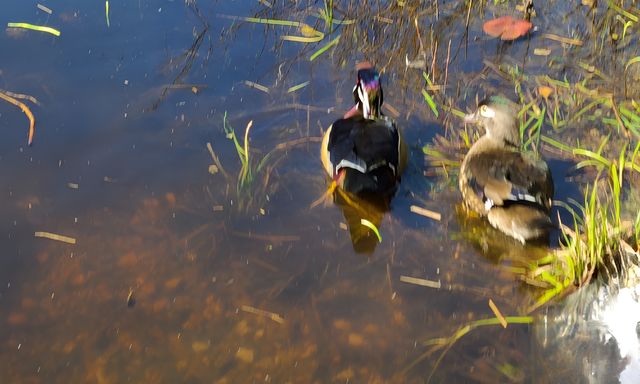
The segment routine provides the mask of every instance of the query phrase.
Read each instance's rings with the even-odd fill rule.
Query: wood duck
[[[379,74],[370,63],[360,63],[357,68],[357,82],[353,91],[355,106],[340,119],[334,122],[325,133],[321,146],[321,160],[328,175],[345,191],[360,196],[369,194],[391,196],[395,193],[402,172],[406,164],[406,148],[401,134],[393,120],[381,113],[383,94]]]
[[[466,206],[482,216],[486,216],[492,226],[523,243],[527,241],[545,238],[553,226],[549,216],[554,190],[551,174],[546,162],[520,150],[521,142],[517,125],[517,107],[512,101],[500,96],[493,96],[481,102],[475,112],[465,117],[465,122],[476,123],[485,128],[485,134],[470,148],[461,165],[459,185]]]

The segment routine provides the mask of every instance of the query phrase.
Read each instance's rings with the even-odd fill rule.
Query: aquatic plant
[[[560,205],[569,210],[573,218],[572,228],[560,223],[563,239],[561,249],[553,251],[548,257],[540,260],[532,266],[530,278],[548,285],[543,294],[529,310],[535,309],[552,299],[587,284],[596,276],[600,276],[612,286],[623,284],[628,267],[637,261],[637,235],[640,230],[640,213],[636,216],[635,221],[624,220],[621,208],[625,192],[625,179],[640,175],[640,165],[636,162],[640,148],[640,143],[636,144],[635,148],[630,154],[625,144],[616,159],[606,159],[601,153],[607,141],[605,139],[596,152],[574,147],[571,151],[587,158],[578,163],[577,167],[594,167],[598,169],[598,177],[585,189],[582,203],[572,201],[572,205],[561,203]],[[636,251],[631,247],[628,242],[636,238]]]
[[[229,184],[235,184],[236,204],[237,209],[244,212],[257,208],[261,208],[268,195],[270,175],[278,160],[272,161],[276,152],[278,147],[273,149],[263,156],[252,155],[249,143],[249,136],[253,121],[248,121],[241,144],[234,129],[230,124],[227,117],[226,110],[223,117],[223,128],[227,138],[233,142],[235,150],[240,161],[240,168],[238,172],[235,176],[228,173],[222,166],[221,162],[209,143],[207,145],[212,158],[215,164],[214,173],[221,172]]]
[[[333,0],[323,0],[324,8],[319,10],[319,15],[321,16],[325,23],[325,30],[328,28],[330,34],[333,30]]]

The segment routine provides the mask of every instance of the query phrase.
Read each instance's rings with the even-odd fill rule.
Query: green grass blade
[[[107,0],[105,2],[105,10],[106,22],[108,29],[110,26],[109,7],[109,1]]]
[[[456,116],[460,118],[464,118],[466,115],[464,112],[455,108],[446,106],[447,105],[442,105],[441,108],[445,111],[447,111]]]
[[[295,27],[300,27],[302,23],[298,22],[285,20],[271,19],[262,18],[244,17],[234,17],[234,19],[238,19],[243,20],[248,22],[264,24]]]
[[[41,32],[49,33],[56,36],[60,36],[61,34],[59,30],[50,27],[35,25],[27,23],[18,22],[18,23],[13,22],[9,22],[8,24],[7,22],[7,27],[14,28],[20,28],[33,30]]]
[[[639,18],[633,14],[621,8],[612,1],[610,0],[608,4],[609,7],[613,9],[620,14],[637,23],[639,20]]]
[[[586,149],[580,148],[574,148],[573,151],[574,154],[585,156],[597,161],[604,167],[609,168],[611,165],[611,161],[607,159],[598,153]]]
[[[373,223],[368,220],[363,218],[362,220],[361,218],[361,224],[371,229],[377,237],[379,242],[382,242],[382,238],[380,233],[378,229]]]
[[[301,89],[305,87],[310,84],[310,81],[307,81],[288,88],[287,93],[291,93]]]
[[[334,46],[338,43],[340,39],[340,35],[337,36],[337,37],[311,55],[309,59],[311,61],[315,60],[315,59],[329,49]]]
[[[431,87],[433,86],[433,84],[428,75],[424,70],[423,72],[423,77],[428,85]]]
[[[629,66],[631,66],[633,64],[640,63],[640,56],[636,56],[628,61],[625,66],[625,73]]]
[[[439,115],[436,104],[426,90],[423,87],[422,92],[423,96],[425,100],[431,109],[437,119]]]
[[[286,35],[281,37],[282,40],[295,42],[306,43],[314,43],[319,42],[324,38],[324,34],[318,34],[318,35],[311,37],[289,35]]]
[[[556,148],[566,152],[573,152],[574,147],[573,149],[572,147],[555,140],[549,137],[542,135],[540,140]]]

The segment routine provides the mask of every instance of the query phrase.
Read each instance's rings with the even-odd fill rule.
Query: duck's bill
[[[467,123],[475,123],[477,119],[477,113],[469,113],[471,114],[466,114],[464,118],[464,122]]]

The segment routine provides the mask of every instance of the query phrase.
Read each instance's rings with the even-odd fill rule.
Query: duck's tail
[[[523,243],[534,240],[544,241],[548,239],[550,231],[555,227],[551,220],[547,211],[536,205],[532,204],[511,204],[499,207],[493,207],[489,212],[487,217],[492,226]]]
[[[374,195],[391,196],[395,193],[397,186],[397,181],[395,175],[390,168],[386,166],[382,166],[366,173],[363,173],[357,170],[349,168],[344,168],[345,173],[342,186],[344,190],[352,194],[361,196],[369,194]]]

